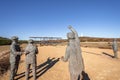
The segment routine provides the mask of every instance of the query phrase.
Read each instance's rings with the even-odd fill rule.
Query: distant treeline
[[[112,42],[114,38],[105,38],[91,37],[80,37],[80,41],[83,42]],[[67,39],[63,39],[61,40],[55,40],[41,41],[34,41],[37,43],[44,44],[48,44],[51,43],[49,44],[53,43],[51,44],[55,43],[55,44],[67,42]],[[8,38],[0,37],[0,45],[10,45],[12,41]],[[20,44],[29,42],[26,40],[19,40],[19,42]],[[120,40],[120,38],[117,38],[118,43]]]
[[[0,38],[0,45],[10,45],[12,41],[10,40],[12,39],[1,37]],[[20,40],[19,42],[20,44],[25,43],[27,43],[27,40]]]
[[[83,42],[112,42],[114,38],[105,38],[93,37],[80,37],[80,41]],[[118,42],[119,40],[120,42],[120,38],[116,38]]]
[[[1,37],[0,38],[0,45],[10,45],[11,44],[11,40],[7,38]]]
[[[105,38],[93,37],[79,37],[81,42],[111,42],[115,39],[113,38]],[[50,40],[46,42],[54,42],[52,43],[57,42],[58,43],[63,42],[67,42],[69,40],[67,39],[64,39],[60,40]],[[119,43],[120,39],[120,38],[116,38]]]

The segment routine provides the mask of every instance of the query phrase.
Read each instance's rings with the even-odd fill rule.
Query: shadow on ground
[[[81,80],[90,80],[89,76],[88,75],[88,74],[83,71],[82,73],[83,79]]]
[[[102,55],[100,54],[91,52],[83,51],[81,51],[89,54],[98,55]]]
[[[82,80],[90,80],[89,76],[88,75],[88,74],[83,71],[82,72]],[[80,77],[80,75],[79,75],[77,80],[81,80]]]
[[[105,52],[103,52],[101,53],[112,58],[114,58],[114,56],[109,54]]]
[[[60,58],[57,58],[57,59],[53,58],[51,59],[49,58],[47,59],[47,61],[44,63],[38,66],[37,69],[40,69],[40,70],[37,71],[37,73],[38,75],[37,75],[37,78],[41,76],[51,68],[59,61]],[[43,66],[45,66],[44,68]],[[42,69],[40,69],[41,67]],[[46,66],[45,66],[46,65]],[[42,67],[43,67],[43,68]]]
[[[44,62],[44,63],[41,64],[36,67],[37,68],[36,74],[37,74],[37,78],[38,78],[43,75],[45,73],[51,68],[59,61],[60,58],[52,58],[50,59],[50,57],[47,58],[47,61]],[[23,73],[17,74],[17,76],[16,76],[17,78],[15,80],[18,80],[21,79],[22,77],[25,77],[25,72],[22,72]],[[31,68],[29,73],[32,73],[32,69]],[[32,78],[33,76],[30,76],[29,78]],[[18,77],[17,76],[18,76]]]
[[[4,59],[0,59],[0,75],[2,75],[8,71],[10,67],[9,58],[2,58]]]

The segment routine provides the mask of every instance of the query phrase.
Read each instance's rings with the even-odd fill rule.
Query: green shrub
[[[10,39],[2,37],[0,37],[0,45],[10,45],[12,41]]]

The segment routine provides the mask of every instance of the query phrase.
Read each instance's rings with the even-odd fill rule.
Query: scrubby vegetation
[[[11,44],[11,40],[7,38],[1,37],[0,38],[0,45],[10,45]]]
[[[80,41],[83,42],[112,42],[114,38],[105,38],[93,37],[80,37]],[[116,38],[118,42],[119,40],[120,42],[120,38]]]
[[[26,40],[19,40],[19,42],[20,44],[27,43],[29,42]]]
[[[10,45],[12,41],[10,40],[12,39],[1,37],[0,38],[0,45]],[[27,40],[19,40],[19,42],[20,44],[27,43]]]

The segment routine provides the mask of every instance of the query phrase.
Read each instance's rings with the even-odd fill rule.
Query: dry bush
[[[9,68],[10,63],[9,62],[9,55],[10,51],[4,51],[0,53],[0,75],[4,74]]]

